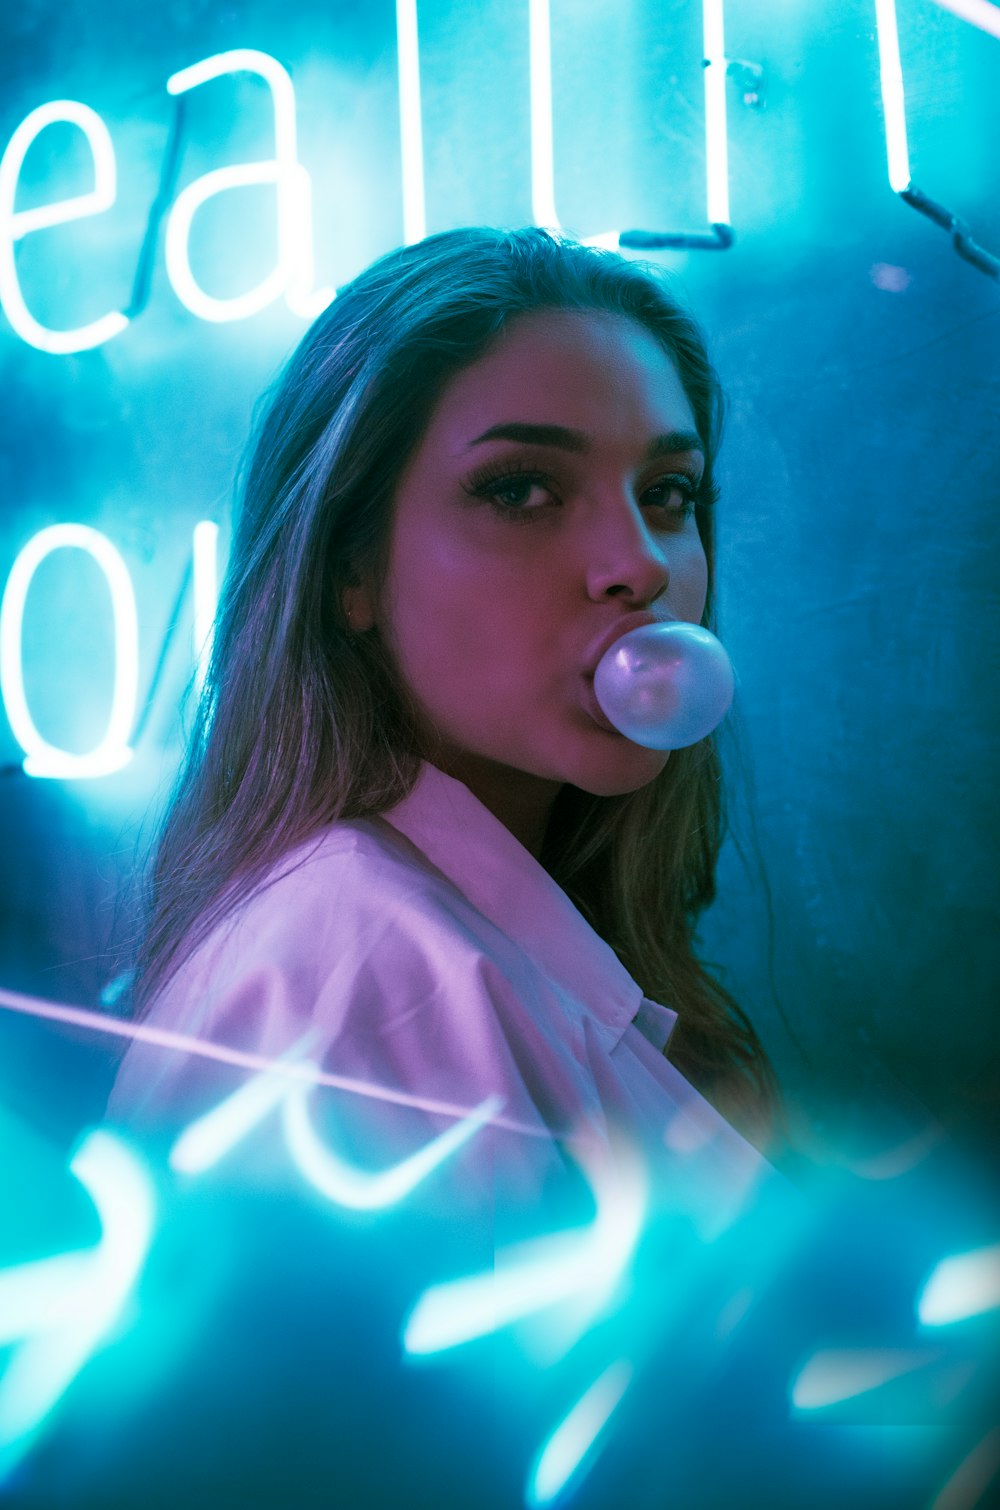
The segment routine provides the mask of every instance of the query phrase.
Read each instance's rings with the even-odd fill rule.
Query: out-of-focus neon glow
[[[931,1505],[929,1510],[983,1510],[987,1503],[984,1497],[1000,1468],[1000,1425],[987,1433],[965,1457],[943,1486]]]
[[[21,1308],[21,1342],[0,1382],[0,1481],[7,1477],[30,1443],[32,1437],[112,1325],[137,1278],[149,1248],[154,1214],[152,1184],[144,1167],[121,1141],[100,1128],[88,1134],[69,1167],[90,1195],[101,1221],[102,1237],[88,1253],[59,1256],[65,1261],[57,1271],[55,1258],[0,1275],[0,1304],[16,1297]],[[66,1290],[49,1310],[54,1275],[62,1274]]]
[[[177,1172],[199,1174],[212,1167],[247,1135],[288,1094],[291,1084],[285,1069],[290,1063],[301,1062],[315,1045],[319,1031],[313,1029],[306,1034],[271,1069],[253,1077],[232,1095],[187,1126],[171,1148],[167,1163]]]
[[[710,224],[730,224],[726,93],[727,63],[724,38],[723,0],[703,0],[703,20],[706,129],[707,217]]]
[[[196,687],[199,694],[203,689],[212,650],[215,617],[218,605],[218,579],[217,548],[219,528],[213,521],[201,521],[195,526],[193,534],[193,593],[194,603],[193,646],[196,665]]]
[[[409,245],[419,241],[426,236],[426,215],[418,27],[417,0],[396,0],[397,48],[404,234],[404,244]]]
[[[532,196],[532,211],[537,226],[559,231],[560,224],[555,206],[551,53],[551,33],[549,0],[529,0],[529,66]]]
[[[66,1252],[48,1258],[21,1264],[0,1271],[0,1346],[5,1346],[35,1332],[59,1327],[77,1318],[80,1306],[79,1295],[80,1286],[86,1283],[92,1261],[91,1252],[85,1250],[81,1252]]]
[[[89,526],[62,523],[41,530],[20,550],[11,570],[0,606],[0,688],[13,734],[25,753],[24,770],[30,776],[66,779],[103,776],[122,769],[134,754],[128,743],[136,711],[138,668],[138,626],[135,596],[128,570],[119,552],[106,536]],[[103,570],[111,597],[114,624],[115,664],[113,699],[106,732],[98,747],[79,755],[54,747],[40,736],[29,710],[24,683],[22,653],[22,628],[26,599],[35,572],[46,556],[63,547],[85,550]]]
[[[123,1038],[257,1072],[277,1071],[289,1078],[346,1091],[372,1099],[460,1119],[470,1116],[472,1109],[433,1098],[415,1095],[383,1087],[373,1083],[318,1070],[312,1063],[269,1057],[231,1048],[225,1045],[143,1023],[114,1018],[104,1013],[28,996],[0,988],[0,1009]],[[548,1139],[553,1135],[546,1129],[519,1122],[514,1118],[498,1115],[489,1118],[494,1125],[528,1137]]]
[[[1000,8],[990,0],[935,0],[936,4],[994,37],[1000,38]]]
[[[927,1158],[944,1139],[944,1131],[938,1124],[929,1123],[925,1128],[897,1145],[872,1156],[852,1158],[848,1166],[853,1174],[872,1181],[882,1181],[896,1179],[911,1171]]]
[[[822,1409],[854,1398],[913,1372],[943,1356],[940,1351],[904,1349],[826,1349],[815,1352],[798,1374],[791,1391],[792,1404],[798,1409],[805,1411]]]
[[[56,100],[35,108],[15,130],[0,162],[0,302],[11,325],[20,337],[37,349],[54,354],[67,354],[95,348],[121,333],[129,322],[124,314],[114,311],[87,325],[70,330],[55,331],[43,325],[32,316],[21,293],[14,250],[16,242],[32,232],[102,213],[114,205],[116,194],[116,165],[111,137],[101,117],[87,105],[71,100]],[[94,167],[94,189],[86,193],[24,211],[15,210],[17,188],[26,153],[41,131],[58,121],[74,125],[86,136]]]
[[[633,1367],[627,1359],[619,1359],[605,1370],[589,1387],[550,1436],[540,1452],[527,1484],[526,1501],[529,1507],[547,1506],[559,1495],[590,1453],[597,1437],[620,1402],[633,1376]]]
[[[260,311],[283,295],[291,311],[311,321],[334,299],[334,289],[314,289],[312,204],[310,176],[297,160],[295,97],[291,77],[273,56],[251,49],[235,49],[211,57],[175,73],[167,80],[167,91],[174,96],[231,73],[249,72],[263,79],[270,89],[274,113],[275,156],[271,159],[212,170],[183,189],[172,207],[166,231],[166,260],[168,276],[181,302],[193,313],[207,321],[224,322],[245,318]],[[273,183],[277,194],[278,258],[276,267],[257,287],[241,295],[222,299],[207,294],[195,280],[189,260],[189,242],[192,219],[202,203],[227,189]]]
[[[645,1166],[637,1150],[620,1143],[613,1163],[592,1150],[580,1149],[579,1158],[593,1189],[597,1214],[589,1226],[518,1243],[496,1252],[494,1269],[428,1288],[419,1298],[403,1328],[403,1347],[410,1354],[428,1354],[460,1345],[562,1302],[586,1300],[575,1316],[576,1336],[582,1333],[614,1293],[642,1230],[648,1199],[648,1180]]]
[[[880,79],[885,128],[888,173],[890,184],[894,192],[899,193],[910,187],[910,177],[905,114],[905,102],[899,46],[895,0],[875,0],[879,54]]]
[[[992,1246],[945,1258],[939,1262],[925,1283],[917,1303],[917,1313],[921,1323],[928,1326],[943,1326],[1000,1308],[1000,1243]]]
[[[398,1203],[480,1130],[505,1103],[499,1095],[490,1096],[468,1115],[408,1157],[388,1168],[377,1172],[361,1171],[332,1152],[316,1134],[308,1115],[309,1088],[302,1086],[290,1088],[283,1101],[284,1127],[287,1146],[299,1169],[320,1193],[336,1204],[355,1210],[377,1210]]]

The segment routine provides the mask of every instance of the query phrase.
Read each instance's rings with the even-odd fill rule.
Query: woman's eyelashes
[[[518,523],[529,522],[550,508],[560,506],[557,482],[547,473],[518,464],[490,464],[471,475],[462,486],[472,498],[485,500],[498,515]],[[697,504],[713,501],[708,487],[703,487],[698,476],[682,472],[672,472],[655,479],[642,490],[641,498],[650,500],[653,506],[673,524],[684,521],[693,516]],[[550,501],[531,502],[531,494],[536,488],[550,494]]]

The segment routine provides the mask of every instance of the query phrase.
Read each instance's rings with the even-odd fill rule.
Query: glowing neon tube
[[[898,34],[895,0],[875,0],[879,54],[880,82],[883,105],[889,182],[894,192],[899,193],[908,188],[911,181],[907,142],[904,93]]]
[[[103,119],[87,105],[71,100],[56,100],[35,108],[17,127],[0,161],[0,302],[14,331],[34,348],[53,354],[69,354],[98,347],[122,332],[129,322],[122,312],[112,312],[85,326],[59,332],[43,325],[27,310],[18,279],[14,249],[16,242],[30,233],[102,213],[113,206],[116,196],[116,171],[113,144]],[[87,193],[19,212],[15,207],[17,188],[25,156],[38,135],[55,122],[74,125],[85,135],[94,166],[94,188]]]
[[[212,322],[239,320],[262,310],[283,294],[290,309],[311,321],[334,299],[334,289],[314,289],[311,181],[297,157],[295,98],[291,77],[274,57],[253,49],[236,49],[210,57],[175,73],[167,80],[167,91],[174,96],[231,73],[248,72],[262,79],[269,88],[273,105],[275,154],[272,159],[220,168],[207,173],[182,189],[171,210],[166,233],[167,274],[182,304],[199,317]],[[207,200],[229,189],[259,184],[274,184],[277,197],[278,261],[271,273],[246,294],[222,299],[207,294],[196,281],[190,264],[189,241],[193,216]]]
[[[417,0],[396,0],[396,9],[400,135],[403,198],[404,244],[408,245],[419,241],[426,236],[426,216]]]
[[[11,570],[0,606],[0,688],[13,734],[25,753],[24,770],[29,776],[67,779],[100,777],[122,769],[134,754],[128,743],[136,712],[138,668],[138,632],[136,600],[129,572],[119,552],[104,534],[86,525],[59,524],[40,530],[20,551]],[[78,755],[51,745],[38,732],[28,706],[23,676],[22,629],[27,595],[36,570],[49,554],[64,547],[86,551],[102,570],[110,593],[114,620],[115,668],[113,699],[106,732],[98,747]]]

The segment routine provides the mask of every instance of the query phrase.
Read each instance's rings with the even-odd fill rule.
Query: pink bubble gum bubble
[[[621,733],[638,745],[657,750],[680,749],[697,742],[716,728],[730,707],[734,689],[733,667],[722,644],[709,630],[691,623],[676,621],[639,627],[622,636],[605,652],[594,673],[594,692],[604,713]]]

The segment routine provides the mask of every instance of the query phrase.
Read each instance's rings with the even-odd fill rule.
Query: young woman
[[[150,915],[136,974],[137,1005],[150,1022],[258,1056],[283,1056],[303,1041],[323,1071],[373,1088],[375,1126],[392,1105],[418,1103],[438,1117],[499,1095],[508,1123],[560,1136],[612,1122],[663,1137],[678,1115],[724,1127],[703,1096],[760,1148],[767,1146],[776,1106],[772,1075],[751,1024],[694,955],[693,927],[712,896],[721,832],[720,769],[712,738],[669,754],[637,746],[609,725],[594,698],[593,672],[607,646],[628,629],[665,618],[712,624],[714,470],[722,399],[697,326],[653,269],[542,231],[472,228],[439,234],[383,257],[344,288],[304,338],[272,396],[249,455],[204,700],[155,866]],[[125,1060],[110,1107],[118,1116],[205,1107],[211,1083],[162,1051],[136,1045]],[[734,1157],[747,1146],[724,1126]]]

